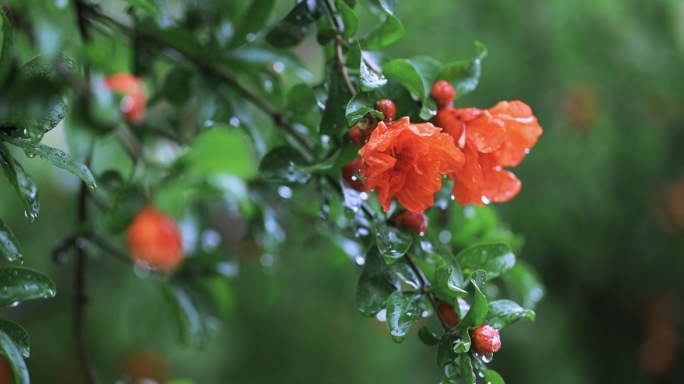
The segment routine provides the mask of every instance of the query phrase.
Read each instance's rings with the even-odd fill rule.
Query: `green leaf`
[[[487,274],[487,279],[492,279],[499,276],[513,267],[515,263],[516,259],[509,246],[504,243],[491,243],[471,246],[458,253],[456,258],[464,273],[468,274],[476,270],[484,270]]]
[[[176,319],[178,323],[182,340],[188,344],[197,347],[203,346],[207,341],[207,331],[200,313],[186,287],[178,281],[174,281],[163,286],[166,296],[170,303]]]
[[[338,11],[341,16],[343,23],[344,27],[343,36],[346,38],[350,38],[354,36],[358,28],[358,18],[354,10],[347,5],[344,1],[340,0],[336,0],[335,3]]]
[[[342,137],[346,133],[348,128],[346,116],[346,108],[352,96],[340,72],[340,68],[338,64],[334,62],[328,65],[327,73],[328,81],[328,97],[325,103],[325,107],[319,128],[320,133],[326,135],[336,138]]]
[[[3,143],[0,142],[0,163],[5,174],[21,199],[24,206],[25,214],[31,223],[37,218],[39,211],[40,204],[37,192],[37,187],[35,183],[28,173],[26,173],[20,163],[16,160]]]
[[[463,318],[460,324],[458,325],[459,329],[465,330],[470,327],[475,327],[483,324],[488,312],[488,305],[486,297],[482,292],[483,286],[483,282],[480,273],[474,273],[471,277],[470,281],[471,281],[473,289],[473,301],[468,312]]]
[[[4,8],[0,8],[0,20],[2,23],[2,44],[0,52],[0,84],[2,84],[6,74],[12,66],[13,50],[13,27],[11,22],[8,17]]]
[[[301,42],[308,32],[310,24],[317,20],[322,14],[317,2],[306,1],[302,1],[295,6],[286,17],[267,33],[266,40],[274,46],[282,48],[289,48]]]
[[[306,114],[316,107],[316,98],[311,87],[307,84],[301,83],[294,86],[289,90],[286,101],[286,109],[288,116],[293,117],[304,115]]]
[[[476,54],[473,58],[449,63],[443,66],[436,78],[446,80],[453,84],[459,97],[475,90],[478,84],[481,72],[481,63],[487,54],[486,45],[476,41],[475,44],[476,50]]]
[[[461,289],[462,283],[461,285],[462,276],[460,270],[457,269],[450,265],[444,265],[437,267],[435,274],[435,285],[439,287],[446,287],[450,291],[457,293],[459,297],[463,295],[467,292],[462,288]],[[439,290],[440,292],[444,292],[444,290]],[[449,297],[453,297],[453,295],[448,295]]]
[[[541,283],[541,280],[534,269],[527,263],[519,259],[514,266],[504,276],[506,282],[514,287],[520,295],[523,307],[528,308],[534,308],[539,301],[544,297],[544,287]]]
[[[29,384],[30,382],[28,370],[19,350],[15,345],[11,338],[4,332],[0,332],[0,353],[5,357],[11,368],[15,384]]]
[[[437,345],[441,339],[426,326],[422,326],[418,331],[418,335],[421,341],[425,344],[429,346]]]
[[[48,276],[41,272],[29,268],[9,266],[10,267],[0,267],[0,307],[4,307],[16,305],[20,302],[32,299],[55,297],[56,292],[55,284]]]
[[[528,318],[533,321],[535,320],[535,314],[533,310],[525,309],[518,304],[511,300],[503,300],[498,300],[490,302],[488,306],[489,308],[486,323],[497,329],[502,329],[509,325],[510,325],[522,318]]]
[[[405,338],[411,326],[412,322],[417,321],[420,317],[421,312],[420,307],[421,294],[412,292],[407,292],[395,291],[388,297],[387,306],[386,322],[392,338],[397,343],[402,342]]]
[[[503,379],[496,371],[492,370],[490,370],[480,369],[480,371],[484,377],[484,378],[488,384],[505,384],[504,380]]]
[[[239,129],[223,125],[217,125],[199,134],[192,142],[189,150],[177,160],[179,164],[186,165],[193,170],[208,174],[217,173],[230,174],[243,179],[248,179],[256,175],[256,165],[253,159],[253,151],[250,143],[245,136]]]
[[[421,281],[419,277],[414,270],[409,264],[405,258],[401,258],[394,262],[390,264],[389,267],[396,276],[402,281],[414,289],[417,290],[421,288]]]
[[[476,376],[475,375],[471,358],[469,354],[464,353],[460,355],[461,365],[460,363],[461,368],[462,376],[466,384],[475,384],[476,380]]]
[[[61,84],[65,81],[63,77],[66,74],[74,74],[76,70],[76,63],[70,58],[65,55],[61,54],[51,61],[45,56],[38,56],[23,65],[21,69],[22,75],[26,78],[38,78]]]
[[[68,106],[64,100],[60,99],[51,107],[46,109],[43,115],[37,117],[26,119],[30,130],[37,131],[37,136],[42,137],[43,134],[48,132],[54,128],[63,120],[66,115],[68,110]]]
[[[420,98],[423,107],[421,108],[420,117],[426,120],[430,119],[433,115],[434,103],[429,97],[429,93],[438,73],[441,63],[431,58],[423,56],[419,56],[411,59],[396,59],[391,61],[383,66],[383,74],[388,78],[396,80],[400,83],[412,94]]]
[[[228,49],[243,45],[247,40],[247,34],[255,34],[262,30],[266,23],[273,9],[276,0],[252,0],[251,4],[244,13],[244,17],[241,18],[235,29],[234,37],[233,38],[228,45]]]
[[[259,170],[261,178],[270,182],[278,182],[305,184],[311,179],[311,174],[300,168],[308,164],[299,152],[290,146],[281,146],[275,148],[266,154],[259,165]]]
[[[373,247],[368,252],[366,256],[364,268],[358,283],[356,293],[356,301],[360,312],[365,316],[372,317],[385,308],[389,297],[392,293],[400,289],[400,284],[396,277],[386,265],[378,252],[377,248]]]
[[[143,10],[151,16],[156,19],[161,18],[162,14],[161,10],[155,1],[151,0],[122,0],[125,2],[135,7],[137,7]]]
[[[30,355],[30,338],[28,334],[24,328],[20,325],[14,322],[8,320],[0,319],[0,331],[8,335],[19,351],[24,358],[28,358]]]
[[[23,257],[22,251],[18,241],[13,233],[7,225],[0,218],[0,252],[4,258],[11,262],[21,261]]]
[[[384,12],[385,19],[381,26],[371,32],[363,41],[364,49],[369,50],[380,50],[389,46],[395,43],[401,39],[405,33],[405,29],[401,21],[389,12]]]
[[[27,140],[15,138],[6,138],[7,141],[23,150],[29,158],[33,158],[36,154],[52,163],[53,165],[66,170],[79,177],[93,190],[96,188],[96,182],[90,170],[85,164],[76,161],[68,154],[61,150],[41,144],[34,144]]]
[[[183,66],[176,66],[165,76],[162,91],[163,95],[175,105],[179,106],[182,105],[189,100],[192,95],[190,91],[192,87],[191,83],[193,79],[192,72]]]
[[[345,115],[348,126],[352,126],[360,121],[366,114],[370,113],[379,120],[384,120],[384,115],[375,109],[376,100],[374,95],[372,93],[360,92],[355,95],[349,102],[346,107]]]
[[[408,231],[402,228],[387,225],[387,223],[381,220],[375,222],[377,246],[386,263],[391,264],[406,254],[410,248],[413,240],[412,234]]]
[[[360,61],[360,68],[359,77],[360,89],[363,91],[370,91],[381,87],[387,84],[388,80],[382,73],[378,74],[370,68],[363,58]]]
[[[467,328],[463,328],[459,338],[455,344],[454,343],[453,349],[455,353],[464,353],[470,351],[471,341],[470,335]]]
[[[453,362],[458,356],[456,352],[454,352],[454,341],[451,334],[445,333],[440,339],[438,345],[438,366],[445,366]]]

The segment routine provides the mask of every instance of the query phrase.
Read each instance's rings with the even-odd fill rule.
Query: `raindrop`
[[[452,194],[450,197],[450,198],[452,201],[455,200],[455,196]]]
[[[26,156],[30,158],[34,158],[36,156],[36,152],[31,150],[25,150],[25,152]]]
[[[479,370],[478,375],[480,378],[484,378],[484,374],[480,371]]]
[[[226,276],[230,276],[232,277],[237,276],[238,270],[237,265],[233,263],[225,262],[221,262],[216,265],[217,269],[221,275]]]
[[[19,301],[15,301],[11,303],[7,306],[10,307],[15,307],[19,305],[20,303]]]
[[[221,235],[216,231],[212,230],[208,230],[203,233],[202,244],[202,248],[205,250],[210,250],[216,248],[220,244],[221,240]]]
[[[266,80],[264,83],[264,88],[267,92],[271,92],[273,89],[273,84],[271,80]]]
[[[234,127],[238,127],[240,124],[240,119],[234,116],[229,119],[229,124]]]
[[[214,121],[210,119],[209,119],[205,121],[204,120],[203,125],[205,127],[210,127],[214,125]]]
[[[286,186],[280,186],[277,191],[279,196],[285,199],[287,199],[291,198],[293,194],[292,189]]]
[[[360,236],[368,236],[369,234],[369,230],[366,228],[362,228],[364,227],[360,228],[355,232]]]
[[[493,359],[493,353],[489,353],[487,354],[481,355],[481,358],[484,363],[490,363]]]
[[[482,196],[481,199],[482,203],[486,205],[490,204],[491,201],[486,196]]]
[[[386,310],[384,309],[377,313],[376,318],[378,320],[382,322],[386,322]]]
[[[359,198],[360,196],[361,200],[365,200],[364,201],[368,199],[368,194],[365,192],[361,192],[359,195]]]
[[[134,273],[140,278],[145,278],[149,276],[151,271],[151,268],[147,262],[141,260],[137,260],[134,265]]]
[[[268,253],[264,253],[260,258],[260,262],[262,266],[267,267],[271,267],[274,263],[275,259],[274,256]]]
[[[469,219],[470,219],[474,218],[475,214],[475,210],[473,206],[469,206],[465,207],[463,212],[465,217]]]
[[[245,38],[248,42],[252,42],[255,41],[256,37],[257,36],[253,33],[248,33],[245,37]]]
[[[452,237],[450,232],[446,230],[441,230],[438,236],[439,240],[442,244],[448,244],[450,241]]]
[[[524,152],[525,154],[526,155],[530,153],[530,149],[529,148],[525,148]]]
[[[356,256],[355,260],[356,264],[361,266],[365,264],[365,260],[362,256],[358,255],[360,256]]]
[[[281,73],[284,71],[285,67],[284,63],[280,62],[281,61],[277,61],[273,63],[273,70],[277,73]]]
[[[329,135],[321,135],[321,142],[324,144],[329,144],[331,139]]]

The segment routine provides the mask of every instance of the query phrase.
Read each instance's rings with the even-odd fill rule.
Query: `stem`
[[[422,288],[424,292],[428,297],[433,307],[435,313],[443,327],[447,331],[451,330],[449,326],[445,319],[444,319],[440,310],[436,296],[429,290],[430,284],[427,278],[423,272],[415,263],[412,257],[408,254],[404,256],[412,270],[416,273],[420,280]]]
[[[332,0],[326,0],[324,3],[329,13],[332,22],[336,30],[335,43],[335,50],[337,62],[346,85],[353,97],[357,92],[350,78],[345,62],[343,51],[344,33],[345,27],[341,18],[337,14],[337,10]]]

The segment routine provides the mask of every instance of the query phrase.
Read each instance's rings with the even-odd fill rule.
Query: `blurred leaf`
[[[383,74],[388,78],[396,80],[400,83],[412,94],[420,98],[422,105],[420,113],[421,118],[427,120],[433,116],[434,104],[429,95],[432,85],[437,76],[441,63],[429,57],[421,56],[415,58],[405,59],[396,59],[391,61],[383,66]]]
[[[387,307],[386,320],[389,331],[393,340],[398,343],[403,341],[411,326],[412,322],[417,321],[421,316],[420,302],[422,295],[418,293],[409,292],[393,291],[389,297],[387,303]]]
[[[37,192],[37,187],[35,183],[28,173],[26,173],[21,165],[8,150],[4,144],[0,142],[0,163],[5,174],[21,199],[24,206],[25,214],[31,223],[37,218],[39,211],[40,204]]]
[[[54,128],[64,119],[68,110],[68,106],[64,100],[60,100],[55,104],[46,110],[44,115],[39,117],[28,120],[29,125],[29,129],[35,129],[40,137]]]
[[[4,258],[11,262],[21,261],[23,257],[22,251],[18,241],[13,233],[7,225],[0,218],[0,252]]]
[[[389,12],[385,12],[385,19],[381,26],[374,30],[364,39],[363,43],[364,49],[371,50],[379,50],[387,47],[397,42],[403,37],[405,30],[401,21]]]
[[[14,379],[14,384],[29,384],[30,382],[28,370],[22,357],[20,352],[15,345],[10,337],[4,332],[0,331],[0,352],[6,359],[12,371],[12,375]]]
[[[511,300],[497,300],[489,303],[488,308],[489,306],[486,323],[500,330],[522,318],[528,318],[533,321],[535,320],[535,313],[531,310],[525,309],[518,304]]]
[[[74,74],[76,70],[76,64],[72,59],[63,54],[61,54],[51,61],[48,57],[42,56],[38,56],[24,64],[21,69],[23,77],[30,78],[39,78],[62,84],[64,82],[63,77],[66,74]]]
[[[380,220],[375,222],[377,246],[386,263],[391,264],[406,254],[410,248],[413,240],[412,234],[408,231],[402,228],[387,225],[386,221]]]
[[[426,326],[422,326],[418,331],[418,335],[421,341],[425,344],[429,346],[437,345],[439,343],[440,339],[439,337]]]
[[[189,91],[192,89],[191,84],[193,77],[193,72],[182,66],[175,66],[166,76],[162,88],[162,92],[166,98],[174,104],[178,106],[182,105],[189,100],[192,95]]]
[[[85,164],[76,161],[67,153],[58,149],[41,144],[34,144],[27,140],[11,138],[5,139],[12,144],[24,150],[28,158],[33,158],[36,154],[52,163],[53,165],[66,170],[79,177],[93,190],[96,188],[96,182],[90,170]]]
[[[0,267],[0,307],[12,306],[27,300],[33,299],[54,297],[56,293],[55,284],[48,276],[41,272],[29,268],[9,266],[10,267]]]
[[[178,164],[186,165],[202,173],[221,173],[230,174],[247,180],[256,174],[256,167],[253,157],[251,145],[243,133],[235,128],[219,124],[207,130],[201,132],[190,144],[190,149],[177,160]]]
[[[4,8],[0,8],[0,20],[2,23],[2,44],[0,52],[0,85],[3,84],[6,75],[12,65],[13,51],[13,27],[11,22],[8,17]]]
[[[454,351],[454,341],[451,334],[445,333],[440,339],[438,345],[438,366],[445,366],[449,364],[455,360],[458,356]]]
[[[201,347],[206,344],[208,335],[203,320],[188,291],[179,281],[172,281],[168,284],[164,284],[163,287],[179,326],[181,337],[184,342],[195,347]]]
[[[162,15],[160,8],[154,0],[122,0],[131,5],[142,9],[155,19],[159,19]]]
[[[325,104],[325,109],[319,126],[320,133],[335,138],[341,137],[346,133],[348,128],[346,116],[347,114],[347,106],[352,96],[340,72],[340,68],[338,64],[334,62],[327,66],[327,75],[328,97]]]
[[[505,384],[504,380],[503,379],[496,371],[492,370],[479,369],[480,373],[481,372],[488,384]]]
[[[383,114],[375,109],[376,101],[373,93],[361,92],[355,95],[349,102],[346,107],[345,115],[348,126],[352,126],[360,121],[366,114],[370,113],[379,120],[383,120],[384,118]]]
[[[318,19],[322,13],[318,6],[318,2],[307,1],[303,1],[298,3],[286,17],[267,33],[266,40],[271,44],[277,47],[286,48],[296,45],[301,42],[308,32],[310,24]]]
[[[301,83],[294,86],[289,90],[286,102],[286,110],[289,116],[296,117],[307,113],[316,107],[316,98],[310,86],[303,83]]]
[[[337,9],[340,14],[342,18],[344,27],[344,31],[343,36],[346,38],[350,38],[354,36],[358,28],[358,18],[354,10],[347,5],[344,1],[340,0],[335,0],[335,2]]]
[[[291,51],[283,50],[274,50],[273,47],[250,44],[239,48],[229,53],[228,57],[234,59],[240,60],[253,68],[256,64],[265,65],[272,67],[278,63],[282,64],[285,73],[291,73],[297,77],[304,81],[309,81],[313,80],[313,76],[298,56]]]
[[[275,0],[252,0],[251,4],[246,10],[243,17],[240,20],[235,29],[234,36],[228,45],[228,49],[233,48],[241,45],[248,41],[246,36],[249,34],[255,34],[262,30],[265,25],[266,24],[275,4]]]
[[[447,80],[453,84],[459,97],[475,90],[478,84],[481,72],[481,61],[487,56],[487,50],[485,45],[477,41],[475,43],[476,51],[476,55],[470,59],[457,61],[444,65],[439,72],[437,79]]]
[[[458,325],[459,329],[464,330],[470,327],[475,327],[483,324],[488,312],[488,304],[485,296],[481,290],[483,287],[481,279],[475,272],[470,280],[473,287],[473,301],[468,312],[463,318],[460,324]],[[478,284],[478,279],[481,282]]]
[[[190,30],[180,27],[175,26],[169,28],[153,30],[154,37],[167,46],[173,47],[185,55],[187,55],[195,59],[199,59],[214,55],[217,53],[203,46],[195,35]],[[141,56],[140,54],[133,56]]]
[[[544,287],[541,283],[541,280],[535,270],[527,263],[519,259],[514,266],[504,276],[506,282],[514,287],[521,296],[521,302],[523,307],[533,309],[536,305],[544,296]]]
[[[378,251],[374,246],[367,253],[364,268],[358,283],[356,293],[356,299],[357,305],[362,315],[369,317],[375,316],[379,312],[386,307],[387,301],[390,295],[394,292],[399,290],[400,284],[396,277],[385,264]]]
[[[479,269],[484,270],[487,274],[487,279],[492,279],[499,276],[514,266],[516,258],[507,244],[502,243],[487,244],[475,245],[467,248],[460,252],[456,257],[459,264],[462,268],[463,272],[467,274]]]
[[[305,166],[307,162],[300,153],[293,148],[288,146],[281,146],[275,148],[266,154],[262,160],[259,166],[260,177],[265,180],[271,182],[279,182],[305,184],[310,180],[311,176],[308,172],[303,171],[299,166]]]
[[[8,320],[0,319],[0,332],[4,332],[7,336],[8,335],[18,350],[24,358],[28,358],[30,355],[30,338],[28,334],[24,328],[20,325],[14,322]]]
[[[473,367],[471,358],[469,354],[463,353],[460,355],[461,365],[460,363],[461,368],[462,376],[466,384],[475,384],[476,378]]]

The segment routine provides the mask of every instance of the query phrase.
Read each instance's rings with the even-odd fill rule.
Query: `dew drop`
[[[19,301],[15,301],[11,303],[7,306],[10,307],[17,307],[20,303]]]
[[[529,148],[525,148],[524,152],[525,154],[526,155],[530,153],[530,149]]]
[[[151,269],[150,265],[146,262],[141,260],[137,260],[134,264],[134,273],[140,278],[145,278],[149,276],[151,271]]]
[[[240,119],[234,116],[229,119],[229,124],[234,127],[239,127],[240,123]]]
[[[368,198],[368,194],[365,192],[361,192],[359,195],[359,197],[362,199],[360,200],[366,201]]]
[[[210,119],[203,121],[203,126],[206,127],[210,127],[214,125],[214,121]]]
[[[221,238],[220,234],[216,231],[212,230],[208,230],[203,233],[202,242],[202,246],[203,250],[208,251],[214,249],[219,246],[220,242],[221,242]]]
[[[273,63],[273,70],[277,73],[281,73],[284,71],[285,67],[284,63],[280,62],[281,61],[277,61]]]
[[[293,194],[292,189],[286,186],[280,186],[277,191],[278,195],[282,198],[286,199],[290,199],[291,198]]]
[[[487,354],[481,355],[481,358],[484,363],[490,363],[493,359],[493,353],[489,353]]]
[[[478,375],[480,378],[484,378],[484,374],[480,371],[479,370]]]
[[[482,196],[481,199],[482,203],[486,205],[490,204],[490,199],[485,196]]]
[[[382,322],[386,322],[386,310],[384,309],[377,313],[376,318],[378,320]]]
[[[257,36],[253,33],[248,33],[245,37],[245,38],[248,42],[252,42],[255,41],[256,37]]]
[[[365,264],[365,260],[362,256],[358,255],[357,257],[356,255],[355,261],[357,264],[358,265],[363,266]]]
[[[441,230],[438,236],[440,243],[444,244],[448,244],[451,240],[452,237],[450,232],[446,230]]]

